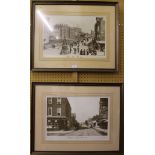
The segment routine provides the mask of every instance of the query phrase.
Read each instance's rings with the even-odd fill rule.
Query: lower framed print
[[[110,152],[114,154],[117,153],[123,149],[123,108],[123,84],[102,83],[98,84],[82,83],[44,83],[40,82],[38,83],[34,82],[36,83],[32,83],[32,95],[31,118],[31,154],[37,155],[46,154],[50,155],[57,154],[98,154],[103,153]]]

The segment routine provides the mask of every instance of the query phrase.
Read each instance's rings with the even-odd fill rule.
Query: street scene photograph
[[[98,57],[105,57],[106,55],[106,44],[105,37],[106,21],[104,16],[73,16],[51,15],[45,15],[45,21],[43,31],[43,56],[46,57],[76,57],[74,58],[81,57],[87,58]]]
[[[108,140],[109,134],[109,118],[108,114],[109,108],[109,98],[107,97],[94,97],[96,96],[89,97],[85,96],[69,97],[59,97],[47,96],[46,99],[46,124],[45,129],[46,133],[46,140]]]

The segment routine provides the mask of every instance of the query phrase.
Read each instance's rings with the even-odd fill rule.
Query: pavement
[[[49,136],[61,136],[74,132],[74,130],[64,131],[65,130],[60,130],[58,131],[48,131],[47,134]]]
[[[93,128],[98,132],[103,135],[107,135],[107,129],[102,129],[98,127]]]

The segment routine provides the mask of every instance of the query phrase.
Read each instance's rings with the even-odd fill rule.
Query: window
[[[52,98],[50,97],[47,98],[47,103],[50,104],[52,104]]]
[[[61,104],[61,98],[57,98],[57,104]]]
[[[61,108],[57,108],[57,115],[60,116],[61,116]]]
[[[48,107],[48,113],[47,114],[48,116],[52,116],[52,107]]]

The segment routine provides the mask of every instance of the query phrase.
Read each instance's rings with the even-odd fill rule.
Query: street
[[[56,48],[50,48],[44,49],[44,57],[49,57],[56,56],[60,56],[61,48],[62,47],[58,47]]]
[[[88,129],[83,129],[75,131],[74,131],[70,133],[64,134],[67,136],[100,136],[102,135],[95,130],[96,129],[90,128]]]
[[[90,129],[83,129],[77,130],[63,131],[64,130],[58,131],[48,132],[47,135],[50,136],[102,136],[102,134],[101,134],[94,129],[92,128],[88,128]]]

